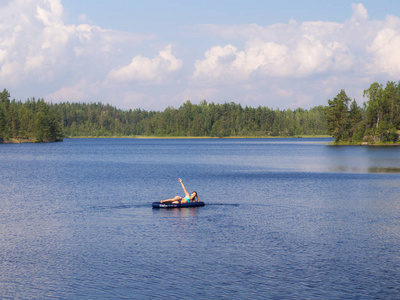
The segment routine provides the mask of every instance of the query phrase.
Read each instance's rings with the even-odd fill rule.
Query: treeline
[[[400,117],[400,82],[396,84],[395,82],[389,81],[384,88],[382,84],[376,83],[372,83],[368,89],[364,90],[364,96],[369,100],[364,103],[363,108],[359,107],[354,99],[352,102],[343,89],[333,100],[328,100],[329,105],[326,109],[327,129],[329,133],[333,136],[336,143],[351,143],[355,144],[364,142],[367,143],[394,143],[399,141]]]
[[[62,141],[64,136],[170,136],[195,136],[215,137],[238,136],[269,136],[332,135],[336,143],[356,143],[398,142],[400,131],[400,83],[390,81],[384,86],[375,82],[363,94],[368,99],[361,108],[355,100],[351,100],[343,90],[332,100],[328,100],[328,107],[318,106],[307,110],[299,108],[295,110],[276,110],[266,107],[244,107],[233,102],[221,104],[208,103],[204,100],[197,105],[188,101],[178,108],[169,107],[162,111],[148,111],[140,109],[120,110],[108,104],[96,103],[72,103],[48,104],[42,99],[31,98],[24,102],[14,100],[10,101],[10,94],[5,88],[0,95],[0,142],[14,140],[41,142],[48,141]]]
[[[0,142],[7,141],[22,141],[41,142],[62,141],[64,136],[71,137],[82,136],[158,136],[173,137],[177,136],[210,137],[242,136],[288,136],[311,135],[326,135],[325,107],[320,106],[307,110],[299,108],[295,110],[275,110],[265,107],[252,108],[231,102],[222,104],[208,103],[204,100],[197,105],[187,101],[177,109],[170,106],[163,111],[148,111],[140,109],[120,110],[108,104],[96,103],[70,103],[48,104],[42,99],[31,98],[24,102],[14,100],[10,101],[10,93],[5,89],[0,95]]]
[[[286,136],[309,135],[322,135],[326,134],[325,108],[320,106],[307,110],[299,108],[295,110],[275,110],[265,107],[252,108],[247,106],[243,108],[240,104],[230,103],[220,104],[208,103],[204,99],[198,106],[188,101],[177,109],[168,106],[163,112],[140,110],[142,109],[128,110],[121,110],[109,105],[98,103],[63,103],[51,105],[53,110],[59,115],[66,136],[133,136],[137,135],[146,136],[205,136],[215,137],[238,136]]]
[[[53,106],[48,104],[42,99],[35,100],[35,98],[29,99],[23,103],[20,101],[10,100],[10,94],[5,88],[1,94],[0,92],[0,143],[11,141],[48,142],[63,141],[63,133],[60,119]]]

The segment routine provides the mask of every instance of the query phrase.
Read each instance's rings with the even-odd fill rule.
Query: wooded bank
[[[321,135],[326,134],[324,107],[320,106],[309,110],[300,109],[294,110],[275,110],[265,107],[252,108],[233,103],[216,104],[203,101],[197,105],[188,101],[177,109],[170,107],[161,112],[138,109],[126,111],[118,109],[112,106],[99,103],[88,104],[84,103],[64,103],[52,105],[54,109],[60,117],[66,136],[72,137],[77,136],[137,136],[182,137],[189,136],[198,137],[259,136],[284,136],[307,135]]]
[[[108,104],[96,103],[74,103],[66,102],[57,104],[47,103],[42,99],[31,98],[25,102],[10,100],[10,93],[5,89],[0,95],[0,142],[11,141],[23,141],[44,142],[61,141],[65,137],[124,137],[128,136],[187,137],[265,137],[283,136],[281,137],[332,135],[336,144],[387,143],[395,143],[399,141],[400,125],[400,85],[389,81],[385,87],[375,82],[363,94],[368,99],[361,108],[355,100],[351,100],[343,90],[332,100],[328,100],[328,106],[318,106],[307,110],[299,108],[295,110],[276,110],[266,107],[244,107],[233,102],[221,104],[209,103],[205,100],[195,105],[188,100],[178,108],[169,107],[162,111],[148,111],[140,109],[122,110]]]
[[[382,84],[374,82],[368,89],[364,90],[364,95],[368,100],[364,103],[363,108],[359,107],[356,101],[349,98],[343,89],[333,100],[328,100],[328,105],[326,109],[327,130],[334,138],[335,143],[340,144],[394,144],[399,141],[400,129],[400,83],[389,81],[384,88]]]
[[[53,106],[48,104],[42,99],[37,100],[32,98],[23,103],[23,102],[14,100],[10,101],[10,94],[5,88],[1,94],[0,92],[0,143],[7,142],[54,142],[63,140],[63,132],[59,117],[55,111]]]

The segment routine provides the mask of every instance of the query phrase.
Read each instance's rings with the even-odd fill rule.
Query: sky
[[[216,103],[233,102],[252,107],[265,106],[275,109],[311,108],[320,105],[325,105],[343,89],[361,105],[365,100],[362,92],[374,82],[400,81],[400,1],[384,0],[378,1],[366,0],[359,2],[343,0],[282,0],[278,1],[254,0],[206,0],[200,1],[168,0],[0,0],[0,89],[6,88],[14,99],[24,101],[30,97],[43,98],[48,102],[98,102],[107,103],[122,109],[141,109],[161,111],[168,107],[178,108],[189,99],[194,105],[203,100]]]

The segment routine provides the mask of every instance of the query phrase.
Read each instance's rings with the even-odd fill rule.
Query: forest
[[[10,93],[5,89],[0,95],[0,142],[47,142],[62,141],[64,137],[118,137],[131,136],[184,137],[242,137],[246,136],[257,137],[275,136],[326,135],[325,107],[320,106],[307,110],[299,108],[295,110],[274,110],[267,107],[252,108],[247,106],[243,108],[240,104],[230,103],[218,104],[208,103],[204,100],[197,105],[187,101],[177,109],[169,106],[163,111],[148,111],[140,109],[121,110],[108,104],[96,103],[73,103],[67,102],[55,104],[46,102],[42,99],[31,98],[24,102],[14,100],[10,101]]]
[[[358,106],[355,100],[352,101],[343,90],[332,100],[328,100],[328,105],[325,110],[326,110],[327,129],[328,133],[334,137],[334,143],[341,144],[391,144],[399,142],[400,126],[400,83],[396,83],[392,81],[388,81],[385,87],[381,84],[375,82],[371,84],[369,88],[364,91],[364,97],[368,100],[364,103],[362,108]]]
[[[108,104],[99,103],[47,103],[42,99],[31,98],[24,102],[14,100],[10,101],[10,94],[5,88],[0,95],[0,142],[45,142],[62,141],[64,137],[135,137],[139,136],[176,137],[273,137],[312,136],[333,135],[335,144],[358,144],[395,143],[399,141],[400,125],[400,84],[390,81],[384,86],[375,82],[363,94],[367,100],[360,108],[355,99],[351,100],[343,89],[333,100],[328,100],[328,106],[318,106],[307,110],[302,108],[282,110],[259,106],[254,108],[234,103],[217,104],[203,100],[198,105],[187,101],[178,108],[168,107],[163,111],[147,111],[139,108],[127,110],[122,110]]]
[[[14,100],[10,101],[10,93],[5,89],[0,94],[0,143],[8,142],[12,142],[16,143],[21,142],[55,142],[63,140],[63,131],[59,116],[56,113],[53,106],[48,104],[42,99],[35,100],[35,98],[29,99],[23,103],[23,102]]]
[[[138,109],[126,111],[118,109],[112,106],[99,103],[63,103],[51,105],[53,110],[59,115],[65,135],[69,137],[84,136],[148,136],[171,137],[208,137],[251,136],[257,137],[272,136],[326,135],[326,125],[324,107],[321,106],[306,110],[300,108],[295,110],[275,110],[265,107],[252,108],[247,106],[243,108],[240,104],[230,103],[218,104],[208,103],[204,100],[197,105],[187,101],[177,109],[169,106],[162,112]]]

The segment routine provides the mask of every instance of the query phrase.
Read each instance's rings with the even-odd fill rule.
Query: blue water
[[[0,299],[105,299],[267,299],[373,298],[400,299],[400,147],[337,147],[326,145],[331,139],[214,139],[192,140],[88,139],[66,139],[63,143],[0,145]],[[195,189],[206,207],[167,210],[151,209],[151,202],[183,194],[177,177],[182,178],[189,192]]]

